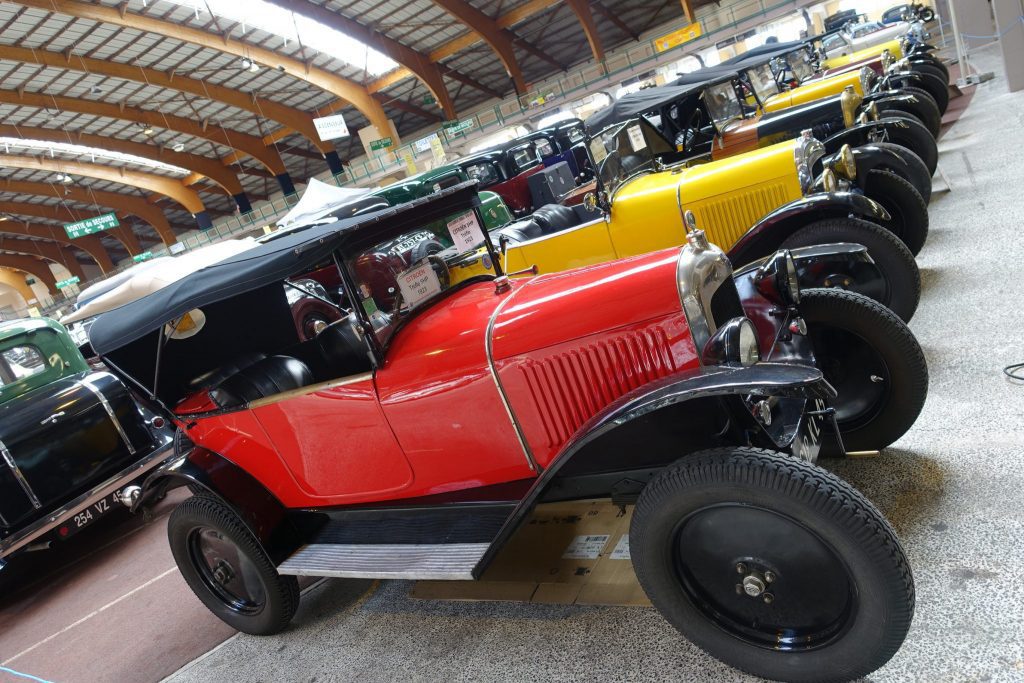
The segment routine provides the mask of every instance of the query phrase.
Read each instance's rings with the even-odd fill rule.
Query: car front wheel
[[[882,205],[890,215],[889,221],[878,220],[879,224],[888,229],[900,239],[915,257],[921,250],[927,238],[929,226],[928,210],[924,199],[912,184],[893,172],[881,169],[873,169],[868,172],[863,190],[865,195]]]
[[[168,520],[168,535],[173,556],[183,577],[195,594],[216,616],[235,629],[253,635],[271,635],[285,628],[296,612],[299,601],[299,589],[296,577],[279,575],[273,563],[236,513],[220,500],[208,495],[197,495],[180,503]]]
[[[925,403],[928,389],[928,368],[922,349],[910,329],[889,309],[862,295],[835,289],[809,289],[801,292],[800,314],[806,323],[816,362],[826,378],[838,392],[832,404],[845,448],[849,451],[876,450],[888,446],[907,432],[917,419]]]
[[[764,678],[788,681],[847,681],[865,676],[885,663],[900,649],[914,615],[915,593],[910,567],[893,529],[877,509],[853,487],[817,466],[779,453],[751,448],[720,448],[685,456],[655,477],[642,491],[632,517],[629,536],[632,561],[641,586],[659,612],[689,640],[726,664]]]
[[[882,276],[882,283],[859,283],[845,278],[830,279],[816,284],[820,286],[838,287],[858,292],[875,300],[886,306],[905,321],[909,321],[916,310],[920,297],[920,273],[913,256],[904,243],[887,229],[873,223],[855,218],[843,217],[820,220],[798,230],[781,244],[780,248],[792,249],[798,247],[846,242],[865,246]]]
[[[898,168],[884,164],[878,168],[895,173],[912,184],[926,204],[930,203],[932,192],[932,174],[928,172],[927,167],[921,157],[911,150],[897,144],[886,142],[873,142],[872,145],[894,152],[905,162],[907,168]]]

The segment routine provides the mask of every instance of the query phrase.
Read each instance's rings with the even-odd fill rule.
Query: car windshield
[[[731,81],[727,81],[707,88],[704,92],[704,99],[708,110],[717,128],[721,131],[731,121],[742,116],[742,110]]]
[[[526,145],[509,150],[508,154],[515,174],[520,173],[533,167],[540,163],[537,150],[534,144],[531,143]]]
[[[845,43],[844,39],[838,35],[826,36],[822,41],[822,48],[826,51],[830,51],[844,47]]]
[[[484,232],[475,212],[470,210],[449,217],[443,220],[431,222],[397,236],[382,240],[346,258],[346,267],[352,278],[362,307],[369,319],[380,344],[384,347],[401,321],[417,309],[427,305],[470,277],[481,275],[495,275],[491,253],[480,249],[485,243]]]
[[[590,140],[589,147],[592,159],[597,166],[601,189],[611,195],[629,177],[641,172],[657,170],[656,160],[659,155],[671,153],[675,151],[667,141],[652,128],[650,123],[638,118],[624,123],[610,127],[600,132]]]
[[[801,83],[813,76],[815,72],[811,62],[811,57],[807,50],[800,50],[786,54],[786,61],[789,69],[795,79]]]
[[[464,170],[469,178],[473,180],[477,180],[482,188],[501,182],[502,178],[496,164],[491,161],[482,161],[477,163],[465,166]]]
[[[852,37],[857,38],[873,33],[882,29],[882,25],[876,22],[869,22],[854,27],[850,30]]]
[[[762,102],[779,93],[778,86],[770,64],[766,63],[749,69],[745,72],[759,100]]]

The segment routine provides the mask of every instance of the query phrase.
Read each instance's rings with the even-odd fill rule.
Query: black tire
[[[941,71],[927,65],[914,65],[913,70],[922,77],[920,81],[915,81],[911,88],[918,89],[928,93],[937,106],[940,116],[940,126],[941,124],[941,115],[945,115],[949,102],[949,96],[948,79],[944,80]]]
[[[925,164],[929,177],[933,176],[937,168],[938,152],[936,140],[921,121],[916,116],[900,111],[889,111],[884,116],[901,119],[905,126],[887,128],[887,136],[889,144],[895,144],[914,152]]]
[[[873,288],[854,282],[843,288],[859,292],[885,305],[903,320],[909,323],[919,303],[921,283],[919,270],[913,256],[904,244],[890,231],[873,223],[855,218],[833,218],[818,221],[798,230],[781,244],[779,248],[787,248],[844,242],[864,245],[885,279],[882,289]]]
[[[268,635],[280,632],[288,625],[297,610],[300,596],[296,577],[279,575],[273,563],[239,517],[223,502],[207,494],[193,496],[181,503],[172,513],[168,522],[168,536],[173,556],[183,577],[198,598],[220,619],[237,630],[254,635]],[[208,565],[211,557],[219,560],[215,569]]]
[[[908,560],[889,522],[861,493],[834,475],[805,461],[756,448],[719,448],[686,456],[661,472],[643,490],[635,507],[629,534],[632,561],[639,583],[660,613],[689,640],[724,663],[757,676],[784,681],[847,681],[863,677],[885,664],[899,650],[911,625],[915,607],[914,583]],[[758,594],[745,592],[749,577],[757,578],[764,590]]]
[[[914,256],[920,252],[926,241],[928,235],[929,223],[928,209],[924,200],[911,183],[893,172],[880,169],[872,169],[867,175],[864,191],[865,195],[882,205],[891,216],[890,220],[877,222],[892,232],[903,242]]]
[[[929,91],[913,85],[902,88],[903,93],[916,95],[918,102],[911,112],[922,121],[934,138],[937,139],[941,131],[941,120],[942,116],[938,104]]]
[[[948,66],[939,59],[927,53],[910,57],[910,62],[911,70],[913,70],[915,65],[920,64],[926,65],[938,70],[942,75],[944,80],[948,85],[950,82],[950,75]]]
[[[817,363],[828,381],[837,389],[838,395],[831,405],[837,409],[837,418],[844,445],[848,451],[878,450],[891,444],[905,434],[915,422],[924,406],[928,391],[928,366],[921,346],[905,323],[889,309],[863,295],[836,289],[808,289],[801,292],[799,311],[806,323]]]
[[[878,167],[895,173],[910,182],[922,197],[926,204],[930,203],[932,192],[932,178],[925,163],[914,151],[894,143],[884,142],[870,143],[898,154],[909,167],[907,171],[884,165]]]

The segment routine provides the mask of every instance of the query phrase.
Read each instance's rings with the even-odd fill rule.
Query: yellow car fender
[[[763,105],[766,112],[775,111],[829,97],[841,94],[847,85],[852,85],[856,93],[863,97],[864,91],[861,83],[859,69],[851,72],[823,78],[792,89],[784,93],[769,98]]]

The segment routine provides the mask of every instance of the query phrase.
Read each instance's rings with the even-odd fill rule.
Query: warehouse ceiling
[[[104,232],[99,239],[115,261],[194,227],[197,210],[215,217],[234,213],[239,192],[255,203],[280,189],[276,176],[286,173],[295,183],[328,169],[324,154],[335,151],[342,162],[363,155],[356,129],[391,118],[401,136],[467,113],[487,100],[526,91],[529,85],[596,58],[658,25],[684,16],[681,0],[269,0],[269,6],[218,0],[0,0],[0,138],[70,143],[80,147],[5,144],[0,157],[0,236],[13,224],[36,226],[15,239],[45,241],[67,220],[114,210],[126,228],[118,235]],[[318,140],[311,119],[333,113],[342,113],[353,135],[334,144]],[[92,154],[85,147],[132,155],[134,159]],[[63,246],[89,264],[93,259],[75,245]],[[320,34],[320,29],[339,31],[357,41]],[[157,208],[164,219],[147,211],[142,203]],[[240,17],[239,6],[258,13]]]

